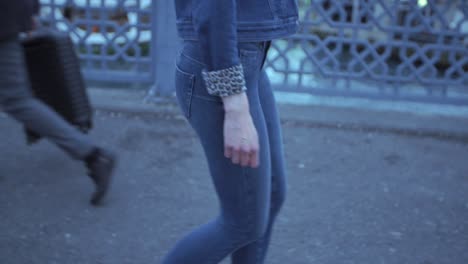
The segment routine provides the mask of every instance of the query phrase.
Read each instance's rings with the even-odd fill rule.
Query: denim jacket
[[[240,86],[244,84],[242,80],[242,67],[240,63],[238,47],[238,42],[255,42],[266,41],[287,36],[295,33],[298,26],[298,12],[296,0],[175,0],[177,20],[177,27],[179,35],[183,40],[193,40],[198,41],[201,48],[202,56],[206,69],[203,75],[209,92],[214,95],[225,96],[241,92],[245,87],[239,90]]]

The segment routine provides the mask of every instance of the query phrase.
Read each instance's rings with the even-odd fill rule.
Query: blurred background
[[[467,2],[463,0],[433,0],[369,1],[365,0],[319,1],[300,0],[301,28],[297,35],[274,43],[267,65],[269,74],[277,90],[317,94],[351,96],[385,99],[398,99],[444,103],[466,103],[468,33]],[[44,24],[69,32],[81,56],[85,73],[89,80],[127,82],[150,86],[154,86],[152,92],[166,95],[173,92],[171,73],[166,71],[171,68],[177,52],[178,39],[175,33],[173,3],[165,1],[133,0],[122,1],[112,0],[78,0],[74,1],[60,0],[40,0],[43,4],[41,15]]]

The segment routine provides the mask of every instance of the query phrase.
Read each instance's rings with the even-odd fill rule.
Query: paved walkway
[[[279,219],[267,264],[468,264],[468,120],[428,115],[405,114],[393,112],[330,108],[314,106],[282,106],[282,111],[289,177],[289,194],[285,209]],[[114,186],[107,202],[102,208],[91,208],[87,202],[93,188],[80,164],[71,160],[46,141],[31,147],[25,145],[20,126],[4,116],[0,117],[0,130],[2,134],[0,164],[0,264],[141,264],[158,263],[163,255],[178,238],[192,228],[210,219],[216,212],[216,202],[201,149],[194,134],[172,105],[163,101],[156,105],[142,106],[130,96],[117,105],[107,102],[96,92],[93,96],[100,108],[96,116],[96,126],[92,136],[121,153],[121,160]]]

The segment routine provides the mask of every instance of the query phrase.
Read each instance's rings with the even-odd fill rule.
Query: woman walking
[[[263,66],[271,40],[294,34],[297,28],[298,14],[296,0],[176,0],[177,25],[180,37],[185,41],[177,61],[176,78],[177,97],[183,112],[198,136],[204,149],[213,182],[219,199],[220,209],[219,215],[210,222],[198,228],[177,243],[164,259],[163,264],[217,264],[230,255],[233,264],[260,264],[264,263],[275,219],[284,201],[286,188],[284,161],[280,124],[271,87]]]

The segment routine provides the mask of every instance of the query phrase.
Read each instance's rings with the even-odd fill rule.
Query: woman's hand
[[[256,168],[259,164],[259,141],[257,131],[254,125],[249,109],[248,99],[245,93],[224,97],[223,98],[225,112],[224,127],[224,141],[225,157],[231,159],[234,164],[239,164],[244,167],[251,166],[249,167]]]

